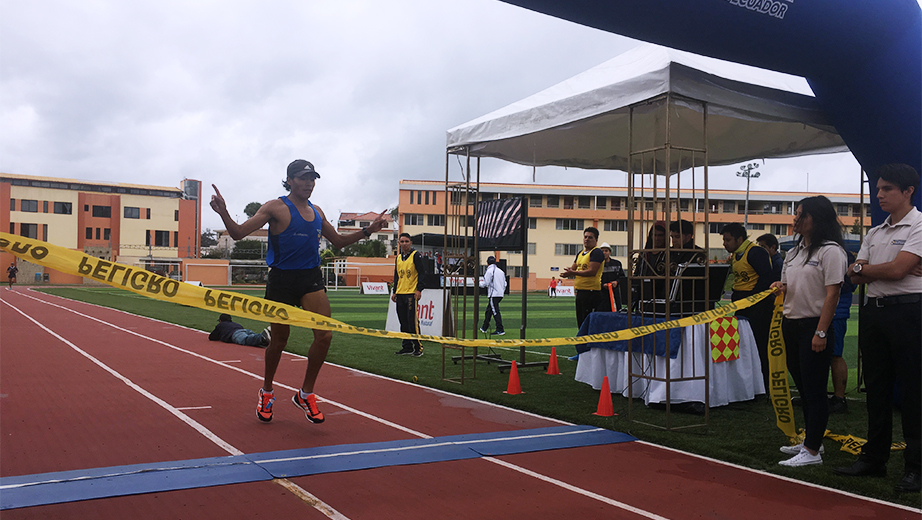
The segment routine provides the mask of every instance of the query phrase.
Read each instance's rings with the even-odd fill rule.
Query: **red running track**
[[[0,470],[1,477],[336,445],[539,428],[563,424],[557,421],[329,364],[324,368],[317,388],[326,423],[311,425],[293,405],[286,403],[302,380],[305,359],[285,353],[277,377],[275,418],[267,425],[255,419],[256,390],[260,387],[263,362],[261,349],[207,341],[207,334],[158,321],[18,288],[0,290]],[[256,518],[440,519],[501,518],[673,519],[702,518],[919,519],[919,511],[774,476],[640,442],[628,442],[476,459],[368,469],[277,480],[91,500],[2,511],[3,520],[30,518],[176,518],[217,519]]]

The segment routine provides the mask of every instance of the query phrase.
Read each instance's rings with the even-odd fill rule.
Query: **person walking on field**
[[[549,297],[551,298],[555,298],[556,296],[556,290],[558,283],[556,277],[552,277],[552,278],[549,284]]]
[[[816,196],[802,199],[795,208],[794,231],[800,237],[795,247],[788,253],[783,265],[781,281],[773,282],[771,287],[784,293],[782,333],[786,349],[788,369],[802,398],[806,436],[801,445],[781,447],[780,451],[793,457],[779,462],[782,466],[797,467],[822,463],[822,443],[828,422],[829,412],[826,391],[834,347],[832,322],[847,268],[847,256],[842,244],[842,230],[832,203],[826,197]]]
[[[320,268],[319,242],[322,235],[335,247],[341,249],[378,231],[385,225],[384,211],[367,227],[348,235],[340,235],[326,219],[321,208],[312,204],[309,199],[320,176],[309,161],[298,159],[288,165],[286,178],[281,184],[290,194],[267,202],[250,218],[242,224],[237,224],[229,214],[223,197],[215,184],[210,206],[222,219],[231,238],[239,240],[269,224],[269,245],[267,256],[269,270],[265,298],[329,317],[331,310]],[[332,331],[313,329],[314,339],[309,349],[307,367],[300,391],[293,396],[292,400],[312,423],[323,423],[324,417],[317,406],[314,386],[329,349],[332,337]],[[257,417],[264,422],[271,421],[273,414],[274,394],[273,379],[290,335],[290,325],[273,322],[270,327],[271,338],[265,354],[265,371],[263,384],[258,393]]]
[[[393,284],[394,290],[390,299],[396,303],[396,310],[401,332],[419,334],[419,323],[417,315],[417,303],[420,298],[424,287],[425,265],[421,257],[413,247],[411,236],[407,233],[402,233],[398,239],[399,254],[396,260]],[[423,348],[418,340],[405,338],[402,342],[402,349],[394,353],[398,355],[411,355],[419,358],[423,353]]]
[[[489,256],[487,260],[488,267],[485,271],[483,279],[480,283],[480,287],[487,289],[488,304],[485,314],[483,324],[479,331],[487,335],[490,324],[491,317],[495,319],[496,329],[492,334],[500,336],[504,335],[505,333],[499,306],[500,303],[503,298],[506,287],[506,281],[505,274],[499,267],[494,256]]]
[[[899,492],[919,492],[922,467],[922,384],[922,268],[922,215],[913,204],[920,181],[919,173],[907,164],[887,164],[877,170],[877,196],[881,209],[890,214],[884,222],[868,232],[858,253],[856,262],[849,266],[848,275],[854,284],[867,284],[867,297],[859,317],[859,349],[861,353],[867,394],[868,432],[858,460],[851,466],[834,469],[835,473],[848,476],[885,476],[892,443],[894,383],[899,382],[902,431],[905,442],[903,476],[894,488]]]

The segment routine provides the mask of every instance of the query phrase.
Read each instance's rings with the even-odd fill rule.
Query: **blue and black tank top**
[[[271,267],[286,270],[310,269],[318,267],[320,263],[319,247],[322,230],[322,220],[317,211],[308,200],[308,204],[314,212],[314,219],[310,222],[305,221],[298,210],[285,195],[279,198],[288,206],[291,217],[288,227],[281,234],[269,236],[269,248],[267,254],[267,264]]]

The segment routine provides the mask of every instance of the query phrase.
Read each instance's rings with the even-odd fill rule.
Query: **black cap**
[[[223,322],[233,321],[230,315],[225,313],[223,313],[219,315],[218,321]]]
[[[312,163],[302,159],[298,159],[289,164],[287,170],[287,177],[292,178],[302,175],[308,174],[315,178],[320,178],[320,175],[316,172]]]
[[[496,258],[493,256],[489,256],[487,259],[487,263],[488,265],[495,264],[496,262]]]

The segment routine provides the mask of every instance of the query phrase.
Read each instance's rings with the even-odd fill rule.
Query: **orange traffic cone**
[[[546,374],[551,375],[560,375],[560,374],[556,352],[556,348],[552,347],[549,364],[548,363],[548,368]]]
[[[613,406],[608,378],[606,375],[603,379],[597,410],[593,415],[596,415],[604,417],[610,417],[614,415]]]
[[[508,383],[507,390],[503,392],[512,395],[517,395],[523,393],[521,389],[517,368],[517,364],[514,360],[511,365],[511,369]]]

